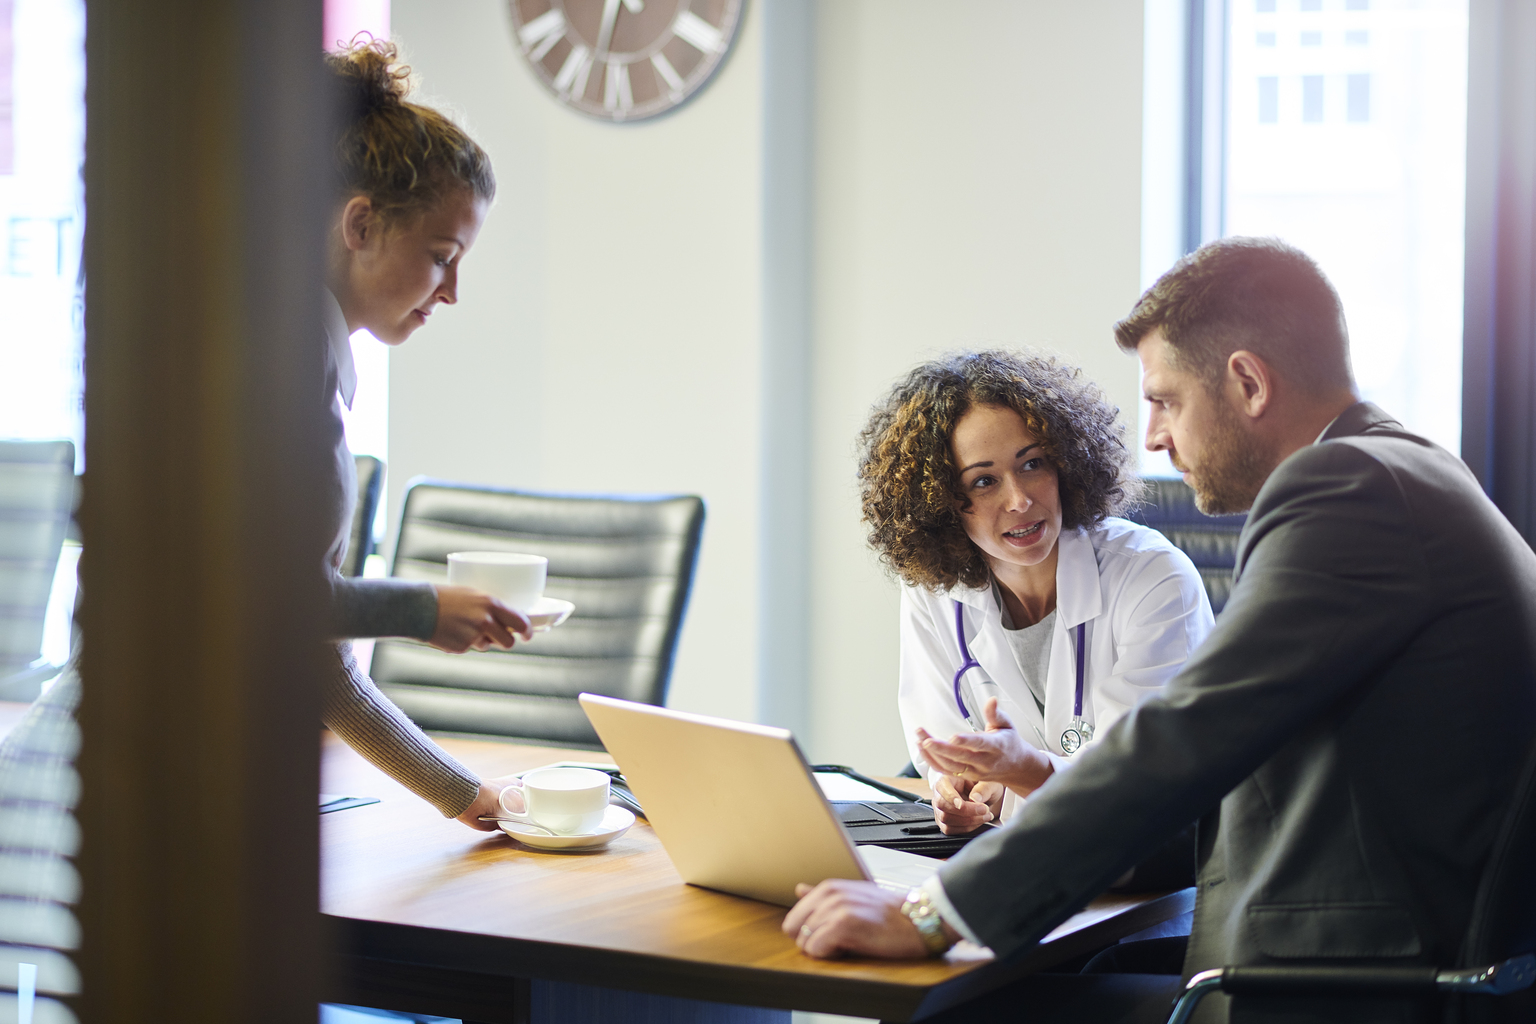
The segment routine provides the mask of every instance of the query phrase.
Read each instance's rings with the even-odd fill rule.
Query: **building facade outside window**
[[[84,149],[84,0],[0,0],[0,307],[7,311],[0,335],[0,438],[72,438],[79,458],[83,458],[83,312],[80,261],[84,222],[82,164]]]
[[[1407,4],[1378,0],[1231,0],[1226,6],[1226,70],[1207,87],[1225,89],[1224,181],[1205,185],[1221,188],[1222,235],[1277,235],[1314,256],[1339,289],[1349,321],[1355,376],[1365,396],[1454,453],[1460,451],[1468,15],[1468,0],[1428,0]]]
[[[1278,236],[1312,255],[1337,286],[1348,318],[1355,376],[1364,396],[1454,453],[1461,447],[1469,0],[1144,0],[1142,283],[1146,288],[1182,254],[1213,238],[1234,235]],[[1141,470],[1154,476],[1174,473],[1165,456],[1145,453]]]
[[[0,305],[7,313],[0,335],[0,438],[72,438],[83,461],[83,288],[81,254],[85,213],[81,167],[84,155],[85,7],[83,0],[0,0]],[[360,383],[354,407],[346,416],[349,441],[355,452],[387,458],[388,351],[369,336],[353,340]],[[364,29],[388,37],[388,0],[333,0],[327,6],[326,31],[340,39]]]

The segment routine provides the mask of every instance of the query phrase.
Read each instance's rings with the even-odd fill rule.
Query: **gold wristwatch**
[[[900,908],[900,912],[909,919],[917,930],[930,957],[940,956],[954,944],[946,935],[941,917],[937,908],[932,905],[928,893],[921,888],[913,888],[907,894]]]

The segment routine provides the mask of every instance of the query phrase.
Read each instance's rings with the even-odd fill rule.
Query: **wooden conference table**
[[[322,910],[339,958],[325,1001],[507,1024],[529,1024],[538,1019],[787,1021],[788,1014],[744,1007],[810,1010],[899,1021],[916,1020],[1185,912],[1193,906],[1192,889],[1161,896],[1105,896],[1069,920],[1020,961],[1001,963],[978,951],[958,951],[945,960],[900,963],[863,960],[820,961],[804,956],[780,929],[784,908],[682,884],[654,832],[642,821],[604,850],[587,853],[544,853],[522,847],[501,833],[476,833],[436,812],[326,733],[323,743],[323,792],[380,798],[382,802],[321,815]],[[483,777],[497,777],[558,760],[593,758],[582,752],[497,742],[443,739],[443,746]],[[628,998],[631,1012],[615,1011]]]

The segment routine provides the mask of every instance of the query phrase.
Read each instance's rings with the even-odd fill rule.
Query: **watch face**
[[[606,121],[633,121],[666,113],[700,89],[720,66],[739,28],[743,0],[509,0],[515,39],[546,87],[562,102],[586,114]]]

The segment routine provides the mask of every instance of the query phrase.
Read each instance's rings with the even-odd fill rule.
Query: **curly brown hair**
[[[873,412],[859,439],[862,518],[870,526],[869,541],[886,565],[907,584],[944,592],[960,583],[976,589],[987,584],[991,573],[981,552],[967,537],[960,516],[970,502],[960,491],[960,475],[952,457],[951,442],[956,423],[975,405],[1006,407],[1018,412],[1057,470],[1064,530],[1094,525],[1134,504],[1139,488],[1116,408],[1095,385],[1082,378],[1081,371],[1045,356],[998,351],[956,353],[918,366],[897,384]]]

